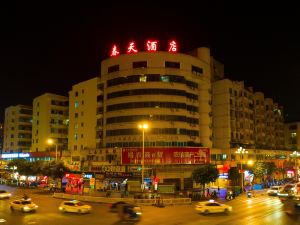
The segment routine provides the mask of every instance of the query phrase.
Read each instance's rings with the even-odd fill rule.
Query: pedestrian
[[[209,197],[210,196],[209,189],[208,187],[207,189],[207,197]]]

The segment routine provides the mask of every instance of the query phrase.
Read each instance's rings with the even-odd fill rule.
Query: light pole
[[[296,151],[295,151],[291,154],[289,155],[294,158],[295,162],[295,178],[298,183],[298,168],[297,161],[298,159],[296,158],[300,157],[300,153]]]
[[[57,144],[55,143],[54,142],[53,139],[48,139],[47,142],[49,145],[53,145],[54,143],[55,146],[55,161],[57,161]]]
[[[138,125],[139,129],[142,129],[142,158],[141,162],[142,168],[142,185],[141,187],[143,191],[144,189],[144,134],[146,129],[148,129],[148,124],[146,123],[142,123],[144,124],[140,124]]]
[[[242,166],[243,165],[243,161],[241,159],[243,159],[243,155],[246,154],[248,154],[248,150],[247,152],[244,148],[240,147],[236,150],[236,151],[235,153],[240,155],[240,159],[241,169],[242,178],[241,183],[242,192],[244,188],[244,174]]]

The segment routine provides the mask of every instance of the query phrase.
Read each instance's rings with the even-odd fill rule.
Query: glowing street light
[[[297,182],[298,180],[298,168],[297,161],[298,159],[296,158],[300,157],[300,153],[296,151],[295,151],[291,154],[290,155],[293,159],[294,157],[295,163],[295,178]]]
[[[57,161],[57,144],[55,144],[53,139],[49,138],[47,141],[48,145],[55,145],[55,149],[56,153],[55,161]]]
[[[149,129],[148,128],[148,124],[146,123],[141,123],[143,124],[139,124],[138,127],[138,128],[142,130],[142,158],[141,162],[142,168],[142,190],[144,190],[144,136],[145,130]]]
[[[239,147],[236,151],[235,153],[240,155],[240,161],[241,169],[242,179],[241,184],[242,190],[243,192],[244,186],[244,173],[242,168],[243,162],[241,159],[243,159],[243,155],[246,154],[248,154],[248,151],[241,147]],[[248,164],[250,162],[249,160]]]

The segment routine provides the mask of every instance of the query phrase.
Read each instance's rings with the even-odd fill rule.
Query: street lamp
[[[240,155],[240,160],[241,170],[242,177],[241,186],[243,192],[244,186],[244,174],[242,166],[243,165],[243,161],[241,159],[243,159],[243,155],[246,154],[248,154],[248,151],[241,147],[239,147],[236,151],[235,153]]]
[[[47,141],[47,142],[49,145],[53,145],[54,143],[55,146],[55,152],[56,150],[55,157],[56,155],[55,160],[56,162],[57,160],[57,144],[55,144],[53,139],[50,139],[50,137]]]
[[[144,190],[144,134],[146,129],[148,129],[148,125],[147,123],[143,123],[138,125],[139,129],[142,129],[142,158],[141,162],[142,168],[142,190]]]
[[[300,157],[300,153],[296,151],[295,151],[291,154],[289,155],[295,159],[295,178],[297,182],[298,180],[298,171],[297,158]]]

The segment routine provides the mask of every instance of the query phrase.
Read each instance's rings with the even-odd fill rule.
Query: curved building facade
[[[142,52],[134,54],[126,54],[104,60],[101,65],[101,82],[103,86],[103,123],[103,147],[140,147],[142,140],[142,131],[138,129],[138,124],[142,122],[147,122],[150,128],[145,131],[145,147],[173,147],[200,146],[211,147],[211,91],[210,52],[208,48],[198,48],[191,55],[185,54],[174,54],[166,52]]]

